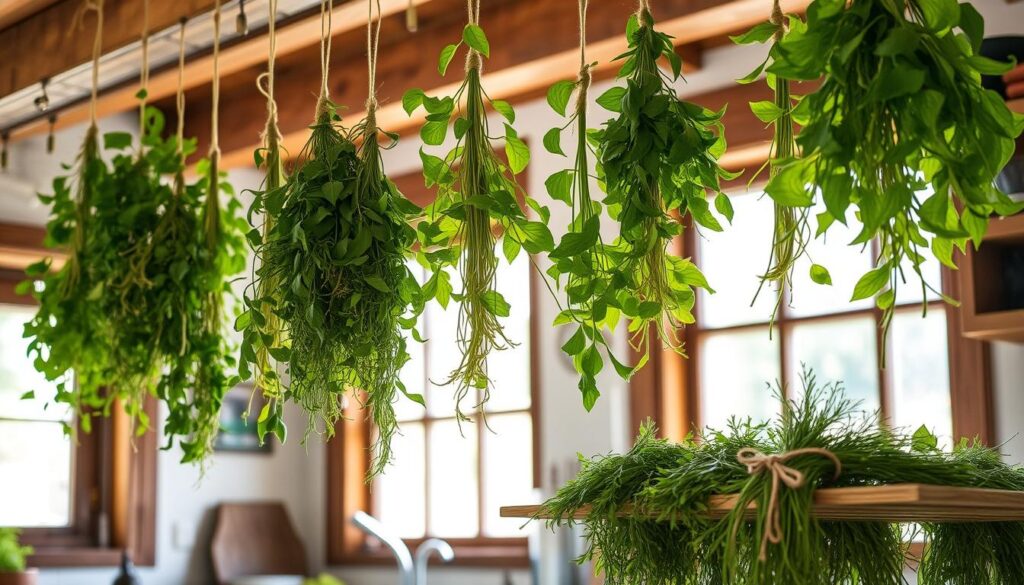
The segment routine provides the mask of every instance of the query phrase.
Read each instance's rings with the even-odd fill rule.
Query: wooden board
[[[967,522],[1024,521],[1024,492],[973,488],[962,488],[921,484],[893,484],[895,485],[818,489],[814,495],[814,516],[824,520],[911,522]],[[552,515],[544,510],[542,505],[501,507],[501,517],[551,519]],[[738,495],[720,495],[709,498],[709,517],[722,518],[735,507]],[[589,511],[587,506],[578,511],[574,519],[584,519]],[[657,511],[649,511],[648,516],[658,517]],[[628,506],[623,508],[623,515],[632,511]]]

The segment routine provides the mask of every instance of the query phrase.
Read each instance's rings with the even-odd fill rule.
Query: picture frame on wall
[[[254,393],[253,383],[243,383],[234,387],[225,395],[220,414],[220,429],[214,443],[215,452],[270,454],[272,450],[272,441],[267,440],[261,446],[257,429],[257,420],[264,403],[262,396],[258,393]]]

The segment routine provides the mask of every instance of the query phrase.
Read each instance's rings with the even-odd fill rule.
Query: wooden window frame
[[[645,420],[652,418],[658,423],[660,435],[679,441],[689,432],[700,427],[699,336],[724,331],[767,327],[766,322],[746,325],[717,328],[684,327],[682,334],[687,353],[685,358],[670,350],[653,351],[649,366],[632,378],[630,385],[630,424],[634,435]],[[939,300],[927,301],[930,308],[944,310],[946,317],[952,427],[955,438],[977,439],[984,444],[993,446],[995,439],[989,344],[964,337],[958,309]],[[789,381],[787,346],[789,333],[781,329],[801,323],[873,314],[875,323],[879,323],[880,311],[873,307],[805,317],[790,317],[785,314],[785,307],[776,327],[780,330],[780,360],[782,381],[785,387]],[[671,251],[684,257],[689,256],[699,265],[699,250],[693,223],[687,219],[683,236],[671,244]],[[943,267],[941,273],[943,293],[957,299],[963,287],[960,273]],[[879,398],[883,417],[891,412],[890,377],[889,371],[879,368]],[[920,309],[920,303],[912,303],[897,308],[897,313]],[[881,333],[876,326],[876,348],[882,347]],[[700,302],[699,294],[693,310],[697,314]],[[963,260],[958,252],[958,262]]]
[[[372,428],[358,404],[360,400],[350,400],[342,419],[336,426],[335,437],[327,443],[326,454],[327,476],[327,561],[329,565],[350,566],[389,566],[394,564],[394,556],[385,547],[375,545],[360,529],[351,524],[350,519],[356,511],[372,511],[373,501],[370,485],[365,482],[365,475],[368,467]],[[449,566],[509,568],[529,568],[529,551],[526,537],[498,537],[478,536],[470,538],[444,538],[455,550],[455,559]],[[541,454],[540,369],[539,346],[540,322],[538,313],[540,288],[535,271],[531,266],[529,289],[531,308],[529,329],[531,338],[530,353],[530,408],[490,413],[495,415],[530,412],[532,423],[533,487],[541,487]],[[434,193],[424,187],[421,173],[409,173],[393,179],[401,192],[414,203],[423,207],[433,201]],[[430,537],[403,539],[412,552]],[[430,421],[448,420],[452,417],[432,417],[428,415],[413,422],[423,421],[425,433],[429,430]],[[482,467],[478,471],[479,506],[484,506]],[[483,457],[483,432],[477,432],[477,458]],[[480,522],[482,530],[484,512],[480,509]],[[519,179],[524,182],[529,180],[524,172]]]
[[[155,566],[157,443],[156,431],[152,430],[141,437],[133,437],[132,422],[116,403],[110,417],[95,418],[92,433],[79,433],[75,440],[71,484],[71,523],[65,527],[24,528],[21,541],[36,550],[27,560],[31,567],[95,567],[118,566],[123,550],[129,550],[136,566]],[[51,254],[55,256],[55,263],[62,263],[63,257],[46,249],[42,242],[46,231],[39,227],[0,223],[0,304],[35,306],[33,297],[16,294],[16,284],[26,278],[23,271],[27,265]],[[144,406],[151,420],[158,420],[157,401],[150,397]],[[100,543],[100,534],[105,532],[107,543]]]

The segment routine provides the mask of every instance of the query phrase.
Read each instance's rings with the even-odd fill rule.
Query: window
[[[27,340],[23,339],[23,325],[35,314],[34,299],[14,293],[16,284],[24,278],[24,267],[49,253],[42,248],[43,230],[34,227],[0,224],[0,479],[0,525],[23,528],[22,541],[37,549],[29,564],[36,566],[116,566],[123,548],[131,548],[137,565],[153,565],[155,556],[155,510],[156,430],[132,441],[130,423],[115,404],[110,418],[97,420],[91,433],[80,433],[74,442],[64,433],[64,424],[73,422],[68,408],[52,402],[55,386],[35,371],[31,358],[26,355]],[[155,400],[146,405],[149,416],[156,421]],[[35,396],[21,400],[30,390]]]
[[[502,320],[508,337],[518,345],[492,354],[488,362],[493,385],[483,422],[478,414],[473,423],[458,424],[454,416],[453,388],[443,384],[459,359],[456,343],[458,304],[453,302],[445,311],[431,302],[419,324],[426,343],[409,342],[411,359],[400,374],[409,391],[424,395],[426,408],[401,397],[396,406],[401,432],[393,441],[394,463],[370,487],[363,482],[368,462],[366,447],[371,444],[372,432],[357,404],[350,404],[344,421],[338,426],[336,439],[328,443],[328,562],[335,564],[393,563],[389,554],[351,525],[349,519],[357,510],[366,510],[400,533],[413,548],[428,537],[446,538],[456,549],[456,563],[470,565],[527,566],[527,543],[520,530],[521,521],[499,518],[499,507],[510,502],[534,502],[534,488],[539,483],[536,414],[537,373],[534,367],[536,347],[531,343],[535,325],[532,305],[535,271],[525,251],[510,265],[502,259],[497,276],[500,290],[512,306],[510,316]],[[434,195],[423,187],[421,174],[396,177],[400,190],[416,204],[428,205]],[[469,396],[461,408],[470,413],[480,397]],[[460,290],[457,275],[453,274],[453,289]]]
[[[0,304],[0,477],[19,479],[0,482],[0,526],[15,526],[31,528],[69,526],[72,522],[72,498],[73,450],[64,430],[64,423],[70,422],[69,409],[48,404],[47,399],[55,394],[54,385],[36,372],[26,354],[28,342],[22,336],[23,326],[34,314],[33,306]],[[22,395],[31,390],[36,398],[22,401]]]
[[[452,539],[500,538],[521,535],[519,520],[499,518],[498,507],[506,502],[531,501],[533,485],[533,434],[530,350],[530,264],[527,256],[521,253],[511,265],[501,263],[497,276],[502,292],[512,305],[511,315],[503,320],[507,336],[519,345],[490,355],[488,363],[493,386],[484,417],[474,415],[474,422],[459,425],[455,418],[453,388],[442,384],[460,360],[457,348],[458,306],[454,302],[445,310],[431,303],[420,324],[426,344],[409,343],[414,356],[401,373],[408,390],[425,395],[426,409],[404,398],[397,404],[402,433],[395,442],[395,461],[385,474],[375,480],[372,509],[378,518],[407,538],[438,537]],[[471,395],[462,408],[468,412],[481,398]],[[456,291],[460,283],[453,282]]]
[[[766,382],[781,380],[791,398],[802,389],[799,380],[802,364],[813,370],[819,382],[843,381],[848,397],[862,402],[865,411],[879,410],[892,426],[915,428],[923,423],[943,438],[953,437],[946,305],[930,290],[924,298],[916,275],[907,266],[906,281],[897,292],[897,307],[887,340],[877,326],[879,315],[872,299],[849,302],[856,280],[872,267],[873,251],[847,245],[857,234],[837,223],[827,235],[827,242],[816,238],[794,271],[793,296],[787,291],[777,315],[775,329],[770,337],[768,324],[776,294],[766,287],[752,304],[767,262],[764,243],[771,241],[773,220],[772,200],[757,194],[733,196],[735,222],[721,234],[704,230],[691,238],[693,255],[717,293],[698,295],[696,324],[687,331],[697,397],[696,413],[700,424],[721,428],[730,415],[766,418],[774,415],[777,404]],[[808,274],[811,260],[830,269],[833,286],[813,284]],[[923,266],[929,284],[938,287],[942,278],[937,261]],[[927,315],[922,317],[922,298],[927,302]],[[878,363],[884,354],[886,368]]]

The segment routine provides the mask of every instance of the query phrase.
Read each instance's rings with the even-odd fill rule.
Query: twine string
[[[259,76],[257,80],[258,91],[267,98],[267,112],[268,116],[263,138],[264,145],[268,150],[276,149],[280,139],[280,133],[277,125],[278,117],[278,109],[275,98],[276,35],[277,0],[268,0],[268,36],[269,50],[267,71]]]
[[[771,16],[771,21],[777,28],[773,36],[773,40],[777,44],[781,41],[784,35],[786,26],[785,19],[781,6],[780,0],[774,0]]]
[[[652,20],[649,0],[638,0],[638,6],[637,15],[642,26],[649,26],[653,24],[651,21]]]
[[[143,0],[143,14],[141,36],[142,64],[140,76],[140,88],[142,96],[140,100],[140,121],[144,123],[145,115],[145,110],[148,97],[148,88],[150,76],[149,51],[150,32],[149,29],[149,0]]]
[[[375,134],[377,129],[376,124],[376,113],[378,105],[376,94],[376,72],[382,14],[379,0],[368,0],[367,43],[368,67],[368,77],[369,81],[368,96],[366,103],[366,131],[368,135]],[[375,24],[373,17],[374,5],[377,9],[377,19]]]
[[[330,61],[332,20],[333,12],[333,0],[321,0],[321,37],[320,41],[321,51],[321,88],[317,106],[317,120],[327,111],[329,99],[328,76]]]
[[[834,479],[838,479],[842,468],[841,463],[834,453],[824,448],[805,448],[793,450],[779,455],[767,455],[754,448],[743,448],[738,451],[736,459],[746,467],[748,474],[755,475],[766,473],[771,475],[771,491],[765,515],[765,525],[760,546],[759,558],[762,562],[766,560],[768,543],[779,544],[783,538],[778,500],[780,483],[791,489],[799,489],[805,485],[806,477],[802,472],[786,465],[789,460],[802,455],[817,455],[830,459],[834,465]]]
[[[213,75],[211,85],[212,100],[211,125],[210,154],[211,158],[219,158],[219,112],[220,90],[219,60],[221,28],[221,0],[215,0],[214,19],[213,70]]]
[[[468,24],[479,26],[480,0],[467,0],[467,16]],[[466,71],[476,70],[479,71],[482,66],[482,56],[470,46],[466,60]]]
[[[185,43],[185,32],[187,20],[185,17],[180,20],[179,43],[178,68],[178,82],[176,96],[176,102],[177,124],[176,130],[177,146],[177,153],[184,163],[183,143],[184,139],[185,100],[184,81],[185,53],[186,46]]]
[[[97,110],[100,59],[102,55],[102,43],[104,20],[104,0],[86,0],[75,15],[72,27],[81,26],[85,12],[92,11],[96,12],[96,27],[92,53],[91,97],[90,102],[90,125],[95,127],[98,119]]]
[[[586,109],[587,96],[592,80],[590,69],[586,56],[586,34],[587,18],[588,0],[579,0],[579,28],[580,50],[580,67],[578,75],[578,84],[576,108],[577,113],[582,112]]]

